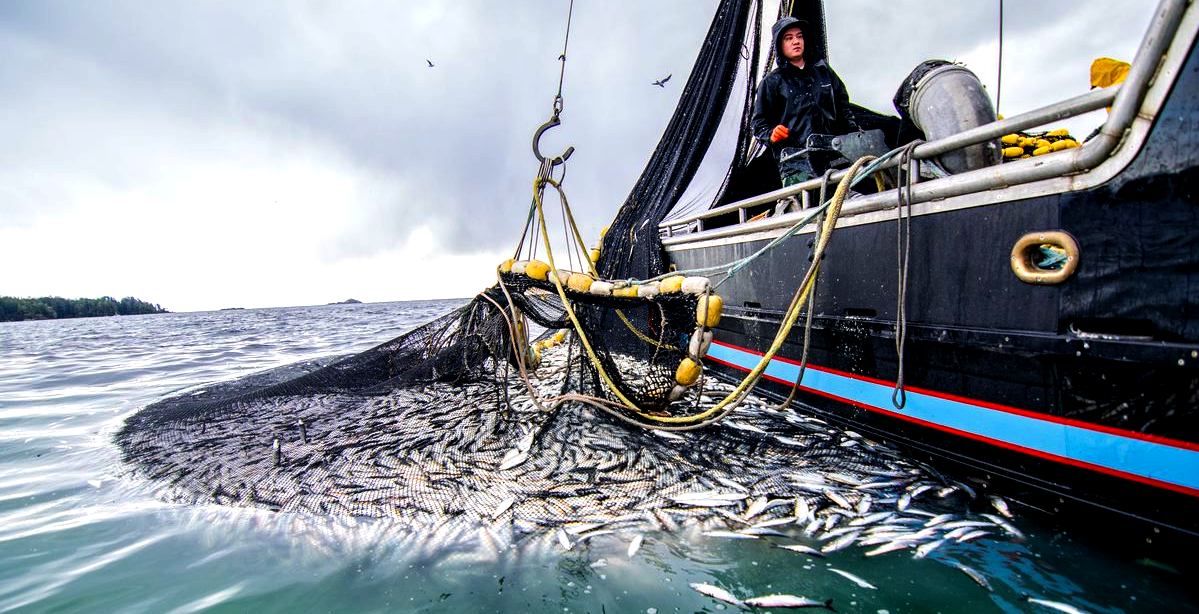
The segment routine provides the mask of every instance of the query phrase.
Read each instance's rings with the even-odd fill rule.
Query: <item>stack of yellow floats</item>
[[[669,394],[670,401],[675,401],[682,397],[688,389],[698,382],[703,370],[703,359],[707,353],[713,338],[712,330],[719,322],[722,314],[723,298],[711,292],[711,282],[707,277],[674,275],[661,280],[642,283],[597,279],[588,274],[562,270],[556,270],[558,281],[572,292],[607,297],[652,299],[658,295],[689,294],[698,297],[695,320],[696,326],[688,344],[687,353],[675,371],[675,384]],[[518,260],[508,259],[499,266],[499,272],[506,274],[522,274],[537,281],[550,281],[550,265],[538,260]],[[552,337],[532,344],[529,351],[530,363],[534,369],[539,364],[542,352],[565,341],[568,331],[560,331]],[[598,249],[593,249],[594,254],[598,257]]]
[[[1044,155],[1050,153],[1067,149],[1079,147],[1080,145],[1069,133],[1067,129],[1058,129],[1041,133],[1013,133],[1001,137],[1003,156],[1006,161]]]
[[[671,276],[661,281],[660,288],[663,293],[678,291],[695,294],[699,297],[696,309],[696,327],[689,341],[687,355],[680,363],[675,375],[676,384],[672,389],[669,397],[672,402],[682,397],[686,390],[697,382],[702,372],[703,365],[702,360],[706,355],[713,338],[712,330],[719,322],[722,313],[723,301],[719,295],[712,294],[708,277],[694,277]]]

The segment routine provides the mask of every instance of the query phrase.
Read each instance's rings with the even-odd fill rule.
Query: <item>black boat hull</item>
[[[901,354],[896,339],[899,256],[895,212],[842,220],[823,261],[805,377],[799,399],[829,418],[939,459],[952,461],[1051,512],[1066,503],[1083,503],[1149,521],[1149,526],[1199,536],[1199,231],[1199,58],[1192,48],[1146,139],[1128,165],[1100,186],[989,203],[926,205],[911,221],[906,307],[907,334]],[[809,260],[812,233],[791,237],[718,287],[727,307],[706,364],[721,376],[741,378],[769,346]],[[1061,285],[1033,285],[1018,281],[1009,263],[1012,246],[1024,234],[1050,230],[1063,230],[1077,240],[1080,256],[1077,272]],[[771,236],[725,233],[717,238],[671,243],[667,254],[680,271],[743,259],[766,245]],[[789,393],[803,349],[803,329],[797,324],[759,386],[781,397]],[[907,402],[899,409],[892,397],[902,376]]]

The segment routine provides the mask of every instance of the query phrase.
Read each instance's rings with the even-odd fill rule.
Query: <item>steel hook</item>
[[[533,135],[532,144],[533,153],[539,162],[546,162],[547,158],[543,156],[539,149],[539,141],[543,134],[549,129],[557,126],[561,123],[556,113],[546,122],[539,127]],[[574,147],[570,145],[561,155],[547,159],[555,166],[563,164],[573,153]]]

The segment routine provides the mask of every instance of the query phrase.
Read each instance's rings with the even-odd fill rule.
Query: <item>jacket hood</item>
[[[805,62],[814,64],[823,58],[819,50],[818,38],[808,22],[791,16],[780,18],[771,28],[775,55],[778,66],[784,66],[787,62],[780,49],[781,37],[786,29],[797,26],[805,33],[805,49],[804,54]]]

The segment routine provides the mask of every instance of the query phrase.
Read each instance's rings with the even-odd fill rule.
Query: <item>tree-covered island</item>
[[[131,297],[119,299],[107,296],[99,298],[68,299],[60,297],[23,298],[11,297],[0,297],[0,321],[14,321],[56,319],[121,315],[137,315],[169,312],[160,306]]]

